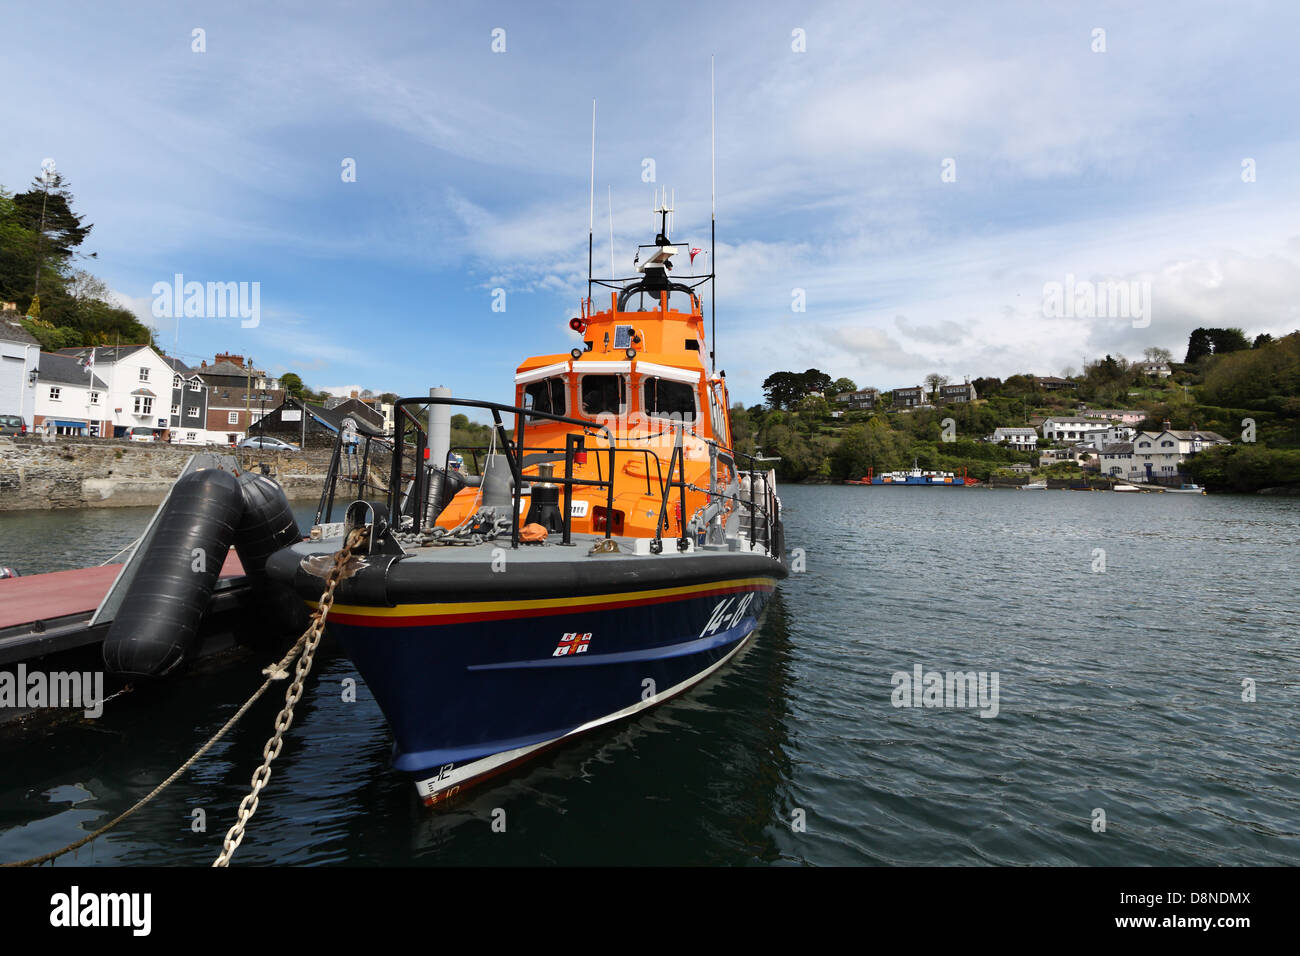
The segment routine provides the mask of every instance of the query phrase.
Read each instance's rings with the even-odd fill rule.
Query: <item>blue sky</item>
[[[718,356],[737,399],[756,403],[770,371],[813,367],[884,388],[914,384],[933,371],[952,377],[1060,372],[1111,351],[1134,357],[1153,344],[1181,353],[1194,326],[1233,325],[1280,335],[1300,327],[1300,73],[1295,62],[1300,12],[1279,4],[900,4],[391,4],[21,4],[7,9],[6,92],[0,103],[0,185],[21,190],[52,157],[93,225],[91,268],[186,361],[235,351],[276,372],[297,371],[311,386],[419,393],[436,383],[473,398],[509,398],[512,368],[527,354],[567,351],[575,338],[566,327],[585,288],[591,100],[597,99],[595,263],[602,274],[610,265],[607,189],[612,190],[616,264],[625,275],[636,243],[651,240],[653,186],[676,189],[678,241],[706,245],[709,202],[709,54],[716,56],[718,115]],[[178,273],[188,280],[261,283],[261,324],[207,317],[174,322],[151,316],[152,286]],[[1138,328],[1128,317],[1054,318],[1043,315],[1043,285],[1067,279],[1149,281],[1150,325]],[[506,312],[492,312],[492,289],[506,289]],[[356,183],[341,180],[343,159],[356,160]],[[193,52],[193,29],[203,29],[206,52]],[[644,159],[654,159],[656,182],[643,182]],[[496,28],[505,30],[505,52],[491,50]],[[1243,181],[1243,160],[1253,160],[1254,182]],[[807,311],[791,311],[799,289]]]

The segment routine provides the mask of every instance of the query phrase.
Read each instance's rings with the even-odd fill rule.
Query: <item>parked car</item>
[[[0,415],[0,436],[19,436],[27,434],[27,427],[20,416],[12,415]]]
[[[298,446],[270,436],[251,436],[238,443],[237,448],[250,448],[266,450],[295,451],[300,451]]]
[[[157,440],[153,429],[145,426],[136,426],[127,430],[126,436],[129,441],[138,442],[153,442]]]

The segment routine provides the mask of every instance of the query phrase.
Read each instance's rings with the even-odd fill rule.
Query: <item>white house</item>
[[[17,415],[30,430],[34,425],[36,382],[40,349],[39,343],[19,323],[20,317],[13,303],[4,303],[0,316],[0,415]]]
[[[1049,417],[1043,421],[1040,427],[1043,437],[1053,441],[1066,441],[1075,442],[1081,439],[1084,432],[1098,428],[1098,420],[1081,417]]]
[[[1108,445],[1131,442],[1136,435],[1136,431],[1131,427],[1123,425],[1112,425],[1104,428],[1096,428],[1083,432],[1080,438],[1080,443],[1090,445],[1099,450]]]
[[[50,434],[87,437],[101,437],[105,408],[109,400],[108,387],[104,381],[71,356],[41,352],[39,358],[39,374],[36,392],[36,425]]]
[[[1033,427],[998,427],[989,439],[992,443],[1000,443],[1005,440],[1011,448],[1024,451],[1031,451],[1037,448],[1038,433]]]
[[[1151,362],[1144,361],[1135,363],[1130,367],[1139,374],[1158,377],[1162,379],[1168,378],[1172,375],[1172,371],[1168,363],[1162,362]]]
[[[129,429],[142,427],[150,429],[156,438],[163,438],[170,427],[174,371],[162,357],[148,345],[61,349],[58,354],[70,357],[92,367],[95,374],[107,384],[108,393],[99,422],[101,437],[122,437]]]
[[[1099,472],[1103,476],[1117,478],[1132,482],[1144,482],[1148,480],[1142,469],[1136,466],[1132,442],[1121,442],[1104,445],[1098,453]]]
[[[1173,480],[1179,478],[1180,466],[1188,457],[1212,446],[1230,444],[1229,440],[1216,433],[1198,430],[1169,430],[1167,420],[1161,432],[1138,432],[1132,443],[1133,465],[1143,476],[1140,480],[1152,481],[1160,479]]]

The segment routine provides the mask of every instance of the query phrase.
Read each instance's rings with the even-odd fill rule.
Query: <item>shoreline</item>
[[[250,469],[266,464],[291,501],[319,496],[331,455],[331,449],[310,448],[302,452],[237,450],[222,446],[197,446],[72,438],[50,441],[26,439],[0,439],[0,514],[42,510],[68,510],[82,508],[155,507],[161,503],[193,453],[214,452],[234,455],[243,467]]]

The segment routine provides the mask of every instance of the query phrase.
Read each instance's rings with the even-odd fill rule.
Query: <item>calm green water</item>
[[[354,673],[345,657],[325,654],[236,862],[305,864],[788,863],[835,864],[1300,864],[1300,651],[1295,638],[1300,501],[1260,498],[795,486],[782,489],[790,547],[804,548],[808,570],[784,582],[752,647],[706,684],[642,717],[578,740],[436,812],[423,809],[406,779],[388,769],[388,732],[364,686],[346,703],[340,687]],[[130,805],[187,758],[259,683],[261,661],[115,701],[99,720],[0,744],[0,860],[29,856],[72,841]],[[81,864],[210,864],[248,784],[280,701],[267,698],[199,766],[143,811],[78,855]],[[0,561],[33,572],[100,561],[135,536],[148,510],[0,516]],[[998,715],[983,719],[974,708],[895,708],[891,675],[922,671],[982,671],[998,675]],[[205,811],[206,833],[191,829],[195,810]],[[1242,701],[1244,679],[1254,680],[1256,701]],[[1106,831],[1094,832],[1095,811],[1105,811]]]

